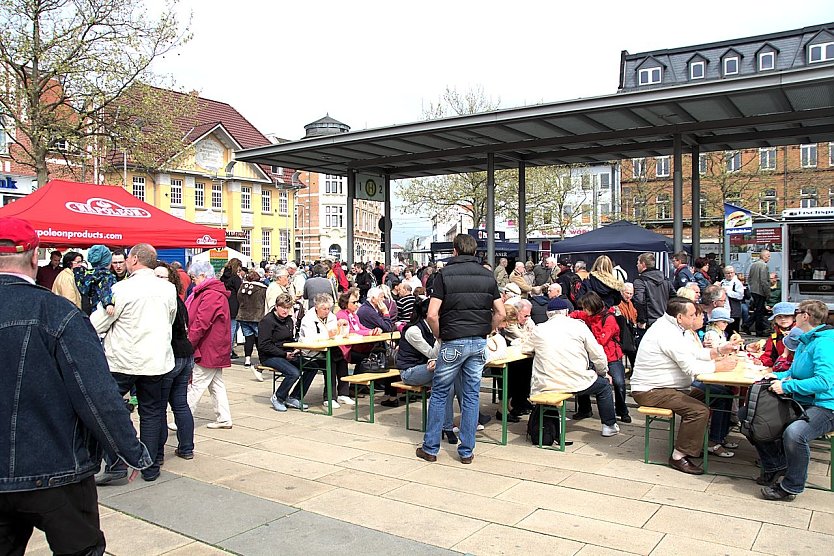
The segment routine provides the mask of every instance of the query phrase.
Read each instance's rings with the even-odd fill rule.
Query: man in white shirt
[[[138,244],[131,249],[126,259],[129,278],[113,286],[114,314],[110,316],[100,305],[89,318],[96,332],[104,336],[104,349],[111,372],[121,395],[126,394],[135,385],[139,402],[140,438],[152,456],[158,454],[161,426],[164,426],[167,395],[163,388],[163,376],[174,368],[175,361],[171,345],[173,323],[177,312],[176,289],[168,280],[158,278],[154,273],[157,256],[156,250],[149,244]],[[125,463],[108,452],[104,455],[107,463],[104,473],[96,477],[96,484],[101,485],[128,478]],[[152,481],[160,477],[159,462],[155,462],[152,466],[142,471],[143,480]]]
[[[582,321],[568,317],[567,303],[558,297],[548,303],[549,320],[536,326],[522,346],[523,353],[534,353],[531,387],[531,395],[549,392],[569,392],[596,396],[602,427],[602,436],[615,436],[618,432],[612,387],[607,379],[608,363],[604,350],[594,337],[590,330]]]
[[[670,409],[681,417],[681,424],[673,453],[669,460],[670,467],[688,474],[703,474],[703,469],[690,461],[688,457],[698,457],[703,446],[705,429],[709,420],[709,408],[703,403],[689,395],[693,379],[699,374],[734,370],[737,360],[732,357],[711,361],[734,352],[736,344],[728,343],[718,348],[699,348],[695,346],[690,334],[696,315],[695,304],[687,298],[675,297],[668,301],[665,314],[651,326],[641,340],[637,355],[631,380],[632,396],[640,405]]]

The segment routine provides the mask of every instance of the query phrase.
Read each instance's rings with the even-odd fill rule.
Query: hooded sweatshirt
[[[668,301],[674,294],[672,282],[658,269],[649,269],[638,275],[634,282],[634,293],[633,302],[637,310],[637,322],[650,325],[664,315]]]

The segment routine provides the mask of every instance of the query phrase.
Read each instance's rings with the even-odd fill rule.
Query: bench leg
[[[375,394],[375,381],[371,380],[369,384],[369,422],[374,424],[374,416]],[[358,404],[354,407],[358,408]]]
[[[360,385],[357,383],[358,384],[354,384],[354,394],[355,392],[354,401],[355,401],[354,406],[354,412],[355,416],[354,418],[357,423],[359,419],[358,414],[359,410],[359,406],[358,399],[359,401],[358,389]]]
[[[832,435],[830,441],[831,445],[830,456],[830,491],[834,492],[834,435]]]
[[[539,430],[538,447],[543,449],[543,423],[545,410],[545,406],[541,405],[539,407]]]
[[[669,457],[672,457],[674,451],[675,441],[675,415],[674,412],[669,420]]]
[[[647,414],[645,418],[644,443],[644,463],[647,464],[649,463],[650,441],[650,429],[652,418]]]
[[[560,406],[560,451],[564,452],[566,443],[566,402],[563,401]]]
[[[426,428],[427,416],[427,393],[424,388],[421,393],[422,412],[421,419],[421,432],[425,432]]]
[[[410,391],[405,390],[405,394],[406,400],[405,399],[406,405],[406,429],[410,431]]]

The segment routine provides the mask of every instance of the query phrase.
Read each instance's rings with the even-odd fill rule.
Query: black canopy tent
[[[637,275],[636,262],[638,255],[645,252],[655,253],[658,268],[668,273],[670,271],[668,254],[672,251],[673,240],[668,237],[648,230],[628,221],[621,220],[595,230],[555,243],[551,249],[554,256],[569,255],[572,262],[584,260],[590,268],[596,258],[604,254],[609,256],[615,264],[619,264],[627,273],[630,281]]]

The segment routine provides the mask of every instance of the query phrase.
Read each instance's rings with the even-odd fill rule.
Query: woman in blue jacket
[[[777,394],[789,394],[805,408],[808,420],[797,420],[787,427],[782,436],[782,442],[762,443],[755,445],[762,465],[762,474],[757,482],[764,485],[761,490],[763,498],[770,500],[791,500],[804,491],[810,457],[809,442],[834,430],[834,328],[823,324],[828,316],[828,309],[825,303],[817,300],[806,300],[799,303],[795,315],[797,327],[804,331],[789,371],[767,375],[775,379],[770,388]]]

